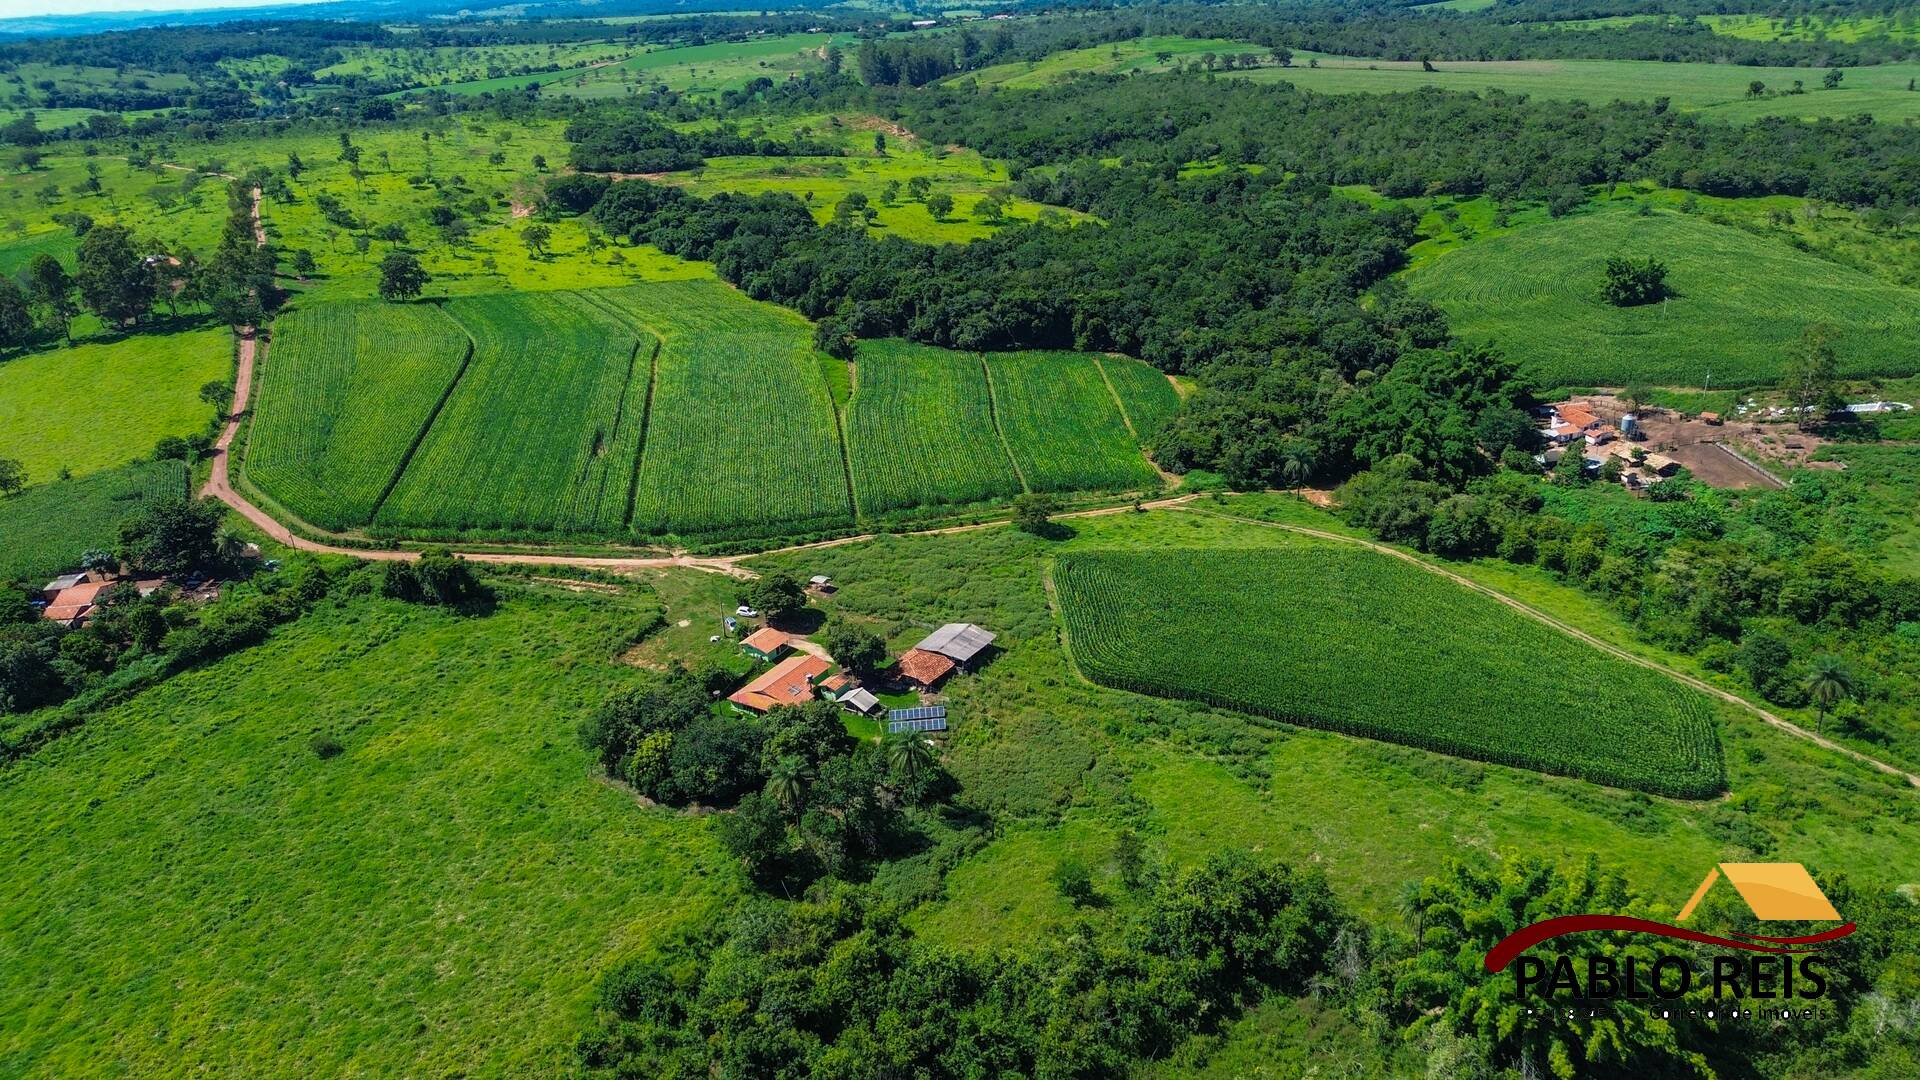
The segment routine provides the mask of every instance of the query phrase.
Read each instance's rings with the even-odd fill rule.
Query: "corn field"
[[[468,357],[469,339],[460,326],[434,306],[350,302],[319,305],[289,312],[277,320],[271,350],[263,366],[245,464],[246,477],[303,520],[333,530],[366,525]]]
[[[1725,788],[1725,772],[1707,698],[1655,672],[1606,654],[1415,567],[1376,553],[1318,545],[1284,550],[1206,550],[1075,553],[1058,559],[1053,576],[1073,655],[1083,674],[1104,686],[1159,696],[1188,699],[1290,722],[1465,757],[1682,798],[1709,798]]]
[[[996,427],[983,364],[977,356],[903,341],[863,341],[858,352],[854,395],[847,414],[847,444],[856,498],[863,516],[922,506],[964,504],[1019,495],[1021,487]]]
[[[990,354],[986,357],[996,418],[1025,486],[1032,491],[1123,491],[1156,487],[1158,479],[1122,418],[1115,399],[1091,354],[1035,351]]]
[[[383,525],[429,528],[607,532],[619,530],[626,517],[629,485],[641,441],[646,385],[646,360],[655,343],[573,293],[531,293],[455,299],[446,306],[474,338],[474,356],[376,518]]]

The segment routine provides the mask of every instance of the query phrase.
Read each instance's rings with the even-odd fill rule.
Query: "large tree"
[[[27,268],[25,280],[29,301],[41,310],[41,316],[49,327],[56,330],[64,337],[71,341],[71,321],[78,311],[74,298],[74,283],[64,266],[53,256],[44,252],[34,256]]]
[[[381,274],[378,290],[382,298],[389,301],[412,300],[420,295],[431,278],[414,256],[405,252],[393,252],[384,258],[380,266]]]
[[[1812,324],[1804,330],[1797,347],[1790,357],[1784,373],[1783,384],[1795,408],[1797,420],[1803,425],[1816,422],[1828,411],[1841,402],[1837,392],[1838,374],[1838,359],[1835,344],[1837,332],[1833,327],[1823,324]]]
[[[26,343],[33,330],[33,321],[26,293],[13,280],[0,278],[0,350],[15,348]]]
[[[156,293],[156,279],[135,244],[130,229],[117,225],[103,225],[90,230],[80,243],[74,279],[86,307],[110,325],[124,325],[150,312]]]

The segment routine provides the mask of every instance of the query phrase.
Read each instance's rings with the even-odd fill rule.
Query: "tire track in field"
[[[1802,727],[1731,692],[1659,662],[1625,650],[1575,626],[1568,624],[1525,602],[1404,551],[1382,543],[1305,526],[1265,521],[1182,504],[1167,509],[1180,509],[1238,523],[1276,529],[1364,548],[1402,560],[1502,603],[1514,611],[1623,660],[1660,673],[1691,688],[1748,711],[1771,726],[1826,749],[1838,752],[1889,775],[1898,777],[1920,788],[1920,776],[1865,754]]]

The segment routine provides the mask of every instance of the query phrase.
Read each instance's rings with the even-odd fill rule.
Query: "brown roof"
[[[1599,422],[1599,418],[1584,404],[1571,403],[1556,407],[1556,414],[1562,421],[1579,429],[1583,429]]]
[[[730,701],[747,708],[763,712],[776,706],[801,704],[814,698],[812,680],[825,673],[831,666],[828,661],[803,653],[789,657],[729,696]]]
[[[853,680],[850,676],[844,673],[837,673],[821,681],[817,685],[819,689],[836,692],[844,688],[854,685]]]
[[[748,646],[769,654],[789,645],[790,640],[789,635],[771,627],[763,627],[741,641],[743,647]]]
[[[97,595],[112,586],[113,582],[87,582],[74,585],[60,591],[50,602],[50,607],[86,606],[94,602]]]
[[[899,658],[898,671],[902,676],[929,687],[952,672],[956,663],[948,657],[916,648],[903,653]]]
[[[69,623],[84,616],[93,606],[85,603],[66,605],[50,605],[42,611],[45,618],[62,623]]]

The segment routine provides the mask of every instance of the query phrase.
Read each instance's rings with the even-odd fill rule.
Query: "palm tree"
[[[811,772],[806,761],[797,755],[788,755],[780,758],[772,768],[766,788],[767,794],[788,814],[793,814],[802,803]]]
[[[887,738],[887,760],[890,770],[910,781],[915,779],[933,763],[935,751],[930,739],[922,732],[910,730],[891,732]]]
[[[1410,881],[1405,883],[1396,899],[1396,907],[1399,914],[1411,925],[1416,943],[1418,943],[1423,934],[1425,909],[1427,898],[1424,883],[1417,881]]]
[[[1818,711],[1817,732],[1823,728],[1825,715],[1842,701],[1852,696],[1855,690],[1854,678],[1851,672],[1839,658],[1829,655],[1815,657],[1812,663],[1812,669],[1804,685]]]

